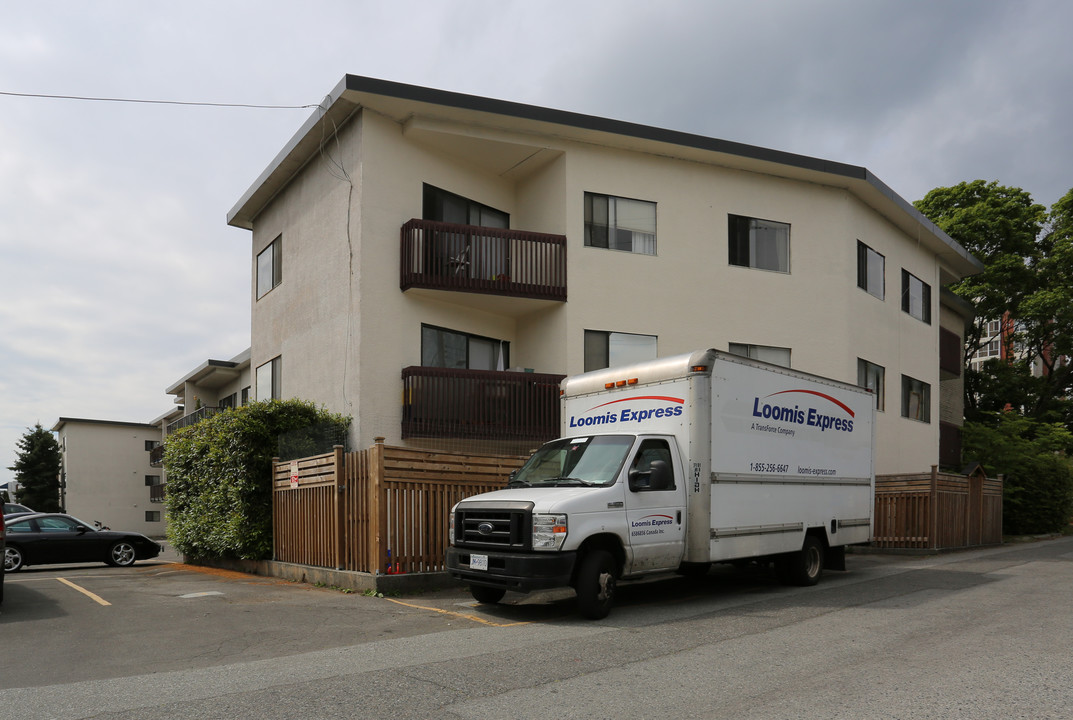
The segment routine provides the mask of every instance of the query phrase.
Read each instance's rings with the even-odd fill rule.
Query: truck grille
[[[517,549],[527,549],[531,533],[531,512],[518,510],[473,508],[458,510],[456,516],[457,545],[472,547],[489,547]]]

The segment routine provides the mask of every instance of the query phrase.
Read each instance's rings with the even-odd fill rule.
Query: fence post
[[[345,458],[342,445],[333,445],[333,495],[335,527],[334,538],[334,565],[337,570],[342,570],[344,562],[344,551],[347,533],[347,528],[345,522],[344,504],[342,494],[345,488]]]
[[[938,545],[938,465],[932,465],[931,470],[929,500],[929,518],[928,522],[929,542],[929,548],[936,549]]]
[[[384,464],[384,437],[376,437],[370,456],[368,484],[369,534],[369,572],[374,575],[383,573],[387,564],[384,542],[384,535],[386,531],[386,508],[382,496]]]

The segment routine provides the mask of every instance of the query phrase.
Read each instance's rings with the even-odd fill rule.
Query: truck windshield
[[[533,455],[511,480],[509,487],[530,486],[560,487],[565,486],[605,486],[614,484],[634,438],[627,435],[610,435],[558,439],[544,445]]]

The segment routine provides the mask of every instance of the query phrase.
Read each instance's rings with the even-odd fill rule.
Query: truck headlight
[[[533,514],[533,550],[554,551],[560,550],[567,536],[567,514]]]

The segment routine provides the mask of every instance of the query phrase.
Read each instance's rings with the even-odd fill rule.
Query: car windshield
[[[555,487],[570,486],[605,486],[614,484],[634,438],[627,435],[609,435],[558,439],[542,446],[512,478],[509,487],[533,486]]]

